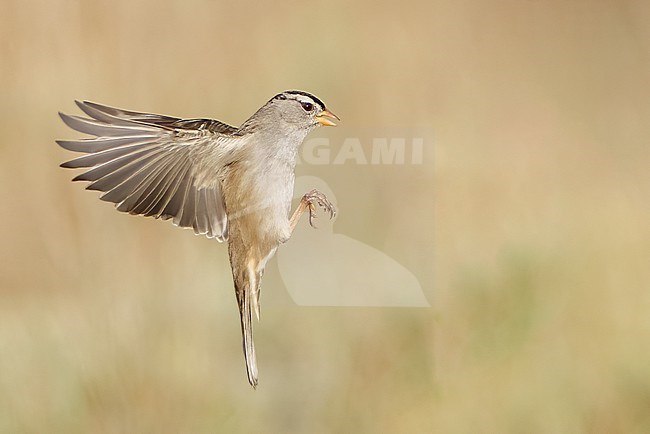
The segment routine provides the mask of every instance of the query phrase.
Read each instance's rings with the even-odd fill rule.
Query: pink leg
[[[315,204],[317,204],[325,211],[329,213],[330,219],[336,216],[336,209],[332,203],[327,198],[324,194],[316,190],[312,190],[304,195],[290,219],[290,230],[293,231],[303,213],[307,210],[309,210],[309,222],[312,227],[316,227],[314,221],[316,217],[315,212]]]

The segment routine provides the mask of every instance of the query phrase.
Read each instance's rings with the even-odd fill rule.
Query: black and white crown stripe
[[[277,95],[272,99],[287,99],[287,95],[300,96],[299,98],[294,98],[300,101],[307,102],[315,104],[319,106],[321,110],[325,110],[326,107],[322,100],[315,96],[307,92],[296,90],[287,91]]]

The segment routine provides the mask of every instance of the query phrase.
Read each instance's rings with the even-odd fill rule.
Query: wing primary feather
[[[79,101],[75,101],[76,105],[87,115],[96,120],[101,122],[124,126],[133,126],[138,124],[135,121],[129,120],[111,115],[96,108],[84,102]]]
[[[124,146],[133,145],[156,141],[160,139],[161,136],[149,134],[151,135],[131,136],[117,137],[105,138],[105,137],[90,139],[75,140],[73,141],[57,140],[56,143],[63,148],[74,152],[87,153],[87,154],[100,152]]]
[[[147,197],[151,184],[155,182],[157,175],[164,169],[165,165],[164,161],[169,159],[170,155],[164,155],[153,164],[149,164],[139,171],[145,175],[141,179],[136,188],[131,191],[119,204],[118,211],[127,212],[134,214],[140,214],[135,210]]]
[[[110,162],[98,167],[98,169],[111,165],[110,169],[104,175],[97,179],[86,187],[89,190],[95,190],[105,192],[117,186],[135,174],[151,165],[165,156],[163,152],[159,149],[154,149],[149,153],[125,165],[121,165],[117,163]]]
[[[156,145],[148,141],[143,143],[135,144],[111,149],[104,151],[91,154],[80,157],[61,164],[61,167],[68,168],[84,168],[97,166],[134,152],[148,146],[154,146]]]
[[[167,173],[168,181],[158,201],[157,205],[150,210],[147,211],[146,216],[152,216],[155,218],[160,218],[167,205],[177,190],[180,183],[180,173],[189,169],[189,163],[186,161],[180,161],[169,171],[171,172]],[[169,218],[169,217],[162,219],[165,220]]]
[[[144,123],[151,122],[156,124],[161,123],[172,123],[181,119],[178,118],[162,115],[124,110],[88,101],[82,101],[85,105],[101,112],[112,116],[116,118],[138,121]]]
[[[154,207],[160,195],[161,184],[164,180],[166,173],[169,169],[169,165],[174,163],[174,155],[167,157],[167,161],[158,164],[156,169],[152,170],[150,177],[142,183],[140,197],[135,205],[129,212],[133,214],[144,214],[153,207]]]
[[[138,192],[141,186],[149,176],[149,172],[146,170],[139,170],[121,183],[108,191],[100,197],[100,199],[118,204],[119,204]]]
[[[126,169],[132,167],[131,165],[142,159],[147,158],[153,153],[161,151],[156,148],[149,148],[121,157],[117,158],[109,162],[103,164],[76,176],[72,181],[96,181],[108,175],[121,169]]]
[[[156,127],[143,125],[139,125],[131,127],[114,125],[92,119],[69,115],[60,112],[59,114],[64,123],[74,130],[87,134],[99,137],[113,137],[130,135],[134,135],[134,133],[150,133],[156,131]]]
[[[235,135],[237,128],[213,119],[181,119],[168,116],[124,110],[86,101],[75,101],[80,110],[89,117],[59,114],[64,123],[74,130],[96,137],[76,140],[60,140],[56,142],[64,149],[85,154],[62,164],[63,168],[84,168],[84,172],[74,177],[72,181],[88,181],[87,189],[102,191],[101,200],[114,203],[118,211],[172,220],[175,225],[194,229],[195,233],[222,241],[227,238],[227,219],[218,172],[234,160],[238,146],[237,141],[248,139]],[[210,176],[198,176],[199,167],[203,174],[208,167]]]
[[[164,207],[163,200],[174,180],[175,175],[178,171],[177,169],[181,167],[184,163],[183,159],[176,158],[168,164],[158,185],[156,195],[153,199],[150,206],[145,209],[141,214],[145,216],[156,216]]]

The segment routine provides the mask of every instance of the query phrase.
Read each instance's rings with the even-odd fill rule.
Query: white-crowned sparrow
[[[306,92],[287,91],[274,96],[238,128],[212,119],[182,119],[166,116],[121,110],[89,102],[76,102],[79,107],[89,118],[60,114],[63,121],[71,128],[96,138],[71,141],[56,141],[67,150],[88,154],[62,164],[66,168],[91,168],[72,180],[92,182],[85,188],[103,192],[101,199],[115,204],[118,211],[168,220],[172,218],[174,224],[221,241],[227,240],[236,296],[240,312],[244,352],[249,383],[255,388],[259,380],[252,334],[252,311],[259,318],[260,281],[267,263],[280,244],[288,240],[301,215],[308,209],[312,226],[316,204],[334,217],[336,210],[323,194],[315,190],[304,195],[297,208],[290,217],[297,152],[308,133],[320,125],[333,126],[338,117],[328,110],[320,99]]]

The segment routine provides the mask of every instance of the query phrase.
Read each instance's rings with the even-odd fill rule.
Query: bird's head
[[[303,91],[294,90],[290,90],[278,94],[271,99],[264,107],[264,112],[276,121],[286,123],[300,129],[306,129],[310,130],[319,126],[336,126],[335,120],[341,120],[333,113],[328,110],[325,105],[320,99],[313,95]]]

